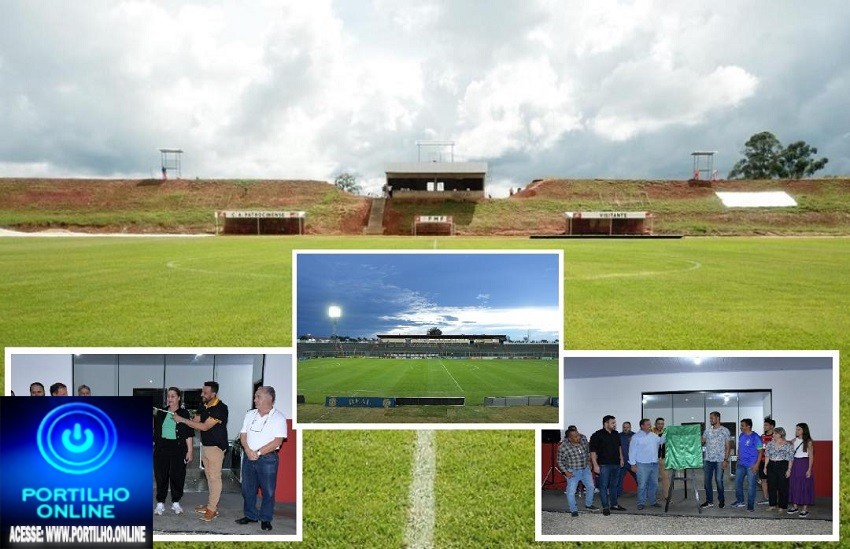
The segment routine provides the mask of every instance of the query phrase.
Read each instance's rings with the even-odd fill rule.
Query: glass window
[[[80,385],[87,385],[91,390],[91,396],[113,396],[118,394],[118,356],[111,354],[81,354],[72,356],[73,372],[73,387],[69,387],[69,394],[76,395]]]
[[[653,427],[656,419],[660,417],[665,419],[665,422],[670,422],[673,412],[673,394],[643,394],[643,412],[642,417],[649,418]],[[633,430],[636,430],[633,426]]]
[[[653,393],[642,393],[642,417],[648,417],[654,422],[656,417],[664,417],[667,425],[676,425],[699,424],[703,430],[709,423],[709,414],[714,411],[721,413],[721,424],[728,428],[734,439],[732,445],[734,452],[741,419],[746,418],[752,419],[754,432],[762,432],[764,418],[772,415],[772,390],[749,390],[745,391],[704,391]]]
[[[666,422],[671,425],[681,425],[698,424],[704,429],[705,405],[705,394],[700,392],[694,392],[690,393],[673,394],[673,409],[671,418]]]

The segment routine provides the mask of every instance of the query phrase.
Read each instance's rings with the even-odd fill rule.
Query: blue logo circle
[[[42,421],[37,431],[37,443],[42,457],[52,466],[59,471],[70,474],[84,474],[97,470],[107,463],[117,449],[117,431],[111,419],[100,409],[90,404],[74,402],[60,406],[49,412]]]

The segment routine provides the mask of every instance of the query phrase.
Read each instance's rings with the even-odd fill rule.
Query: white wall
[[[253,383],[262,379],[265,384],[276,388],[276,406],[291,419],[294,409],[294,390],[292,356],[288,354],[273,354],[265,355],[251,354],[164,355],[160,354],[85,354],[77,368],[77,380],[73,379],[73,354],[58,354],[15,354],[10,359],[8,388],[20,396],[29,396],[29,383],[38,381],[44,384],[47,393],[51,384],[57,382],[65,383],[71,396],[76,393],[74,382],[89,384],[95,396],[132,396],[134,388],[159,388],[175,386],[185,389],[202,387],[205,381],[214,380],[220,383],[219,396],[229,407],[228,438],[235,438],[241,427],[245,412],[253,406]]]
[[[562,406],[562,425],[576,424],[583,433],[588,435],[601,427],[602,417],[608,413],[617,417],[618,429],[623,421],[631,421],[635,431],[641,414],[641,400],[643,392],[765,389],[773,389],[773,416],[778,425],[792,431],[797,422],[808,422],[813,439],[833,440],[833,427],[832,372],[828,369],[821,370],[732,372],[728,373],[682,373],[660,375],[624,376],[597,378],[565,379]],[[760,432],[762,416],[753,417],[755,431]]]
[[[127,354],[118,356],[118,375],[119,387],[118,396],[133,396],[133,389],[159,389],[164,388],[164,356],[160,354],[146,355],[133,355]]]
[[[284,413],[288,419],[292,419],[293,409],[293,396],[294,390],[292,362],[292,355],[288,354],[270,354],[266,355],[263,384],[274,387],[276,394],[276,400],[275,407]]]
[[[210,354],[197,357],[193,355],[166,355],[165,360],[166,365],[164,387],[173,387],[184,389],[201,389],[204,382],[214,379],[213,367],[216,356]]]
[[[218,397],[228,406],[228,413],[227,432],[229,440],[235,439],[238,435],[243,423],[246,412],[252,408],[253,402],[253,365],[257,355],[215,355],[215,367],[214,380],[219,383]],[[200,380],[198,387],[202,386],[205,380]]]
[[[67,386],[69,395],[76,394],[73,387],[71,354],[20,354],[11,356],[9,389],[15,392],[16,396],[29,396],[29,388],[30,384],[37,381],[43,384],[45,388],[45,395],[49,396],[49,388],[53,383],[60,382]]]
[[[117,355],[109,354],[87,354],[73,357],[74,391],[75,396],[78,388],[82,383],[90,387],[92,396],[112,396],[117,395],[119,390],[118,386]]]

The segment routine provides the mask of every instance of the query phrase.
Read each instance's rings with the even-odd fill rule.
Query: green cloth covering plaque
[[[666,443],[666,456],[665,469],[673,469],[703,468],[703,456],[701,440],[701,430],[699,425],[684,425],[682,426],[669,426],[665,429]]]

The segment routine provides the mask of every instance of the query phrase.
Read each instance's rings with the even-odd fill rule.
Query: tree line
[[[816,158],[818,150],[802,140],[793,142],[784,148],[776,136],[768,130],[754,134],[746,141],[742,153],[745,157],[736,162],[729,174],[728,179],[800,179],[811,176],[825,167],[828,162],[827,158]]]

